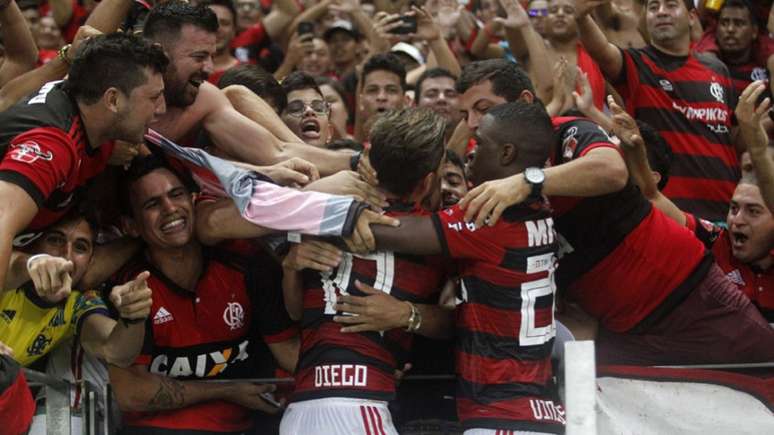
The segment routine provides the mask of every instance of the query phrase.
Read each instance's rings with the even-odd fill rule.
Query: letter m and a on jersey
[[[456,368],[458,381],[457,402],[458,416],[467,430],[472,428],[564,433],[564,409],[551,399],[549,382],[552,375],[550,359],[555,333],[554,313],[555,301],[554,271],[556,267],[558,245],[549,211],[536,207],[514,206],[506,210],[496,225],[479,228],[464,221],[464,212],[456,206],[433,215],[436,231],[447,255],[457,260],[457,267],[461,275],[461,304],[457,307]]]

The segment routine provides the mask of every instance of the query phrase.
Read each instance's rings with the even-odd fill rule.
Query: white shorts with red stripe
[[[323,435],[399,435],[392,422],[390,413],[386,402],[362,399],[342,398],[325,398],[291,403],[285,411],[280,426],[280,435],[316,434]]]
[[[543,432],[523,431],[510,430],[498,429],[469,429],[464,431],[463,435],[553,435],[548,433]]]

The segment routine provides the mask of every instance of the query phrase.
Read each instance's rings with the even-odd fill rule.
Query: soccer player
[[[118,274],[118,278],[146,269],[152,271],[147,283],[155,291],[142,352],[131,367],[123,369],[110,366],[110,377],[119,405],[124,413],[125,433],[139,434],[157,431],[182,434],[197,431],[208,433],[246,431],[252,426],[251,409],[274,413],[279,410],[260,395],[274,390],[272,385],[259,385],[247,382],[213,383],[197,382],[206,379],[236,379],[271,377],[276,366],[292,371],[297,358],[298,341],[282,302],[279,266],[266,254],[254,251],[248,260],[229,246],[204,248],[194,236],[195,216],[192,195],[181,179],[158,158],[153,156],[134,160],[122,185],[122,203],[128,207],[125,223],[128,233],[143,240],[147,247]]]
[[[302,333],[301,354],[296,375],[296,389],[281,426],[281,434],[313,432],[321,434],[356,433],[382,433],[397,434],[386,403],[395,397],[394,371],[403,367],[410,350],[413,332],[430,336],[448,336],[452,333],[450,312],[436,305],[446,279],[446,269],[440,259],[403,255],[382,251],[363,256],[342,253],[313,241],[311,246],[295,246],[284,262],[286,303],[293,316],[301,319]],[[380,188],[387,194],[390,205],[384,209],[389,217],[426,215],[422,208],[425,203],[436,208],[440,205],[440,169],[444,156],[443,132],[447,124],[442,117],[427,109],[405,109],[382,114],[372,128],[370,161],[380,175]],[[359,311],[347,308],[344,295],[375,295],[380,298],[379,311],[387,314],[397,313],[403,323],[390,329],[359,333],[360,325],[345,325],[352,333],[345,333],[335,319]],[[322,273],[311,270],[302,275],[298,272],[311,265]]]
[[[624,99],[629,113],[653,126],[671,145],[675,154],[671,170],[671,178],[663,193],[682,209],[712,221],[723,221],[735,185],[740,175],[737,152],[732,133],[732,117],[737,98],[727,67],[713,56],[691,54],[690,29],[696,18],[694,2],[690,0],[647,0],[645,18],[651,43],[644,48],[623,50],[610,43],[588,14],[592,8],[603,2],[599,0],[578,0],[576,5],[578,27],[582,42],[603,73]]]
[[[0,148],[4,153],[0,166],[0,282],[4,282],[13,241],[19,246],[35,237],[25,233],[37,233],[54,223],[68,211],[87,182],[104,170],[113,150],[115,139],[140,144],[149,123],[165,111],[163,75],[168,60],[159,48],[128,34],[113,34],[93,38],[86,42],[74,60],[68,79],[63,82],[52,82],[42,87],[40,91],[0,115]]]
[[[418,255],[444,255],[454,259],[461,278],[460,304],[456,313],[457,415],[469,435],[524,431],[532,433],[562,433],[564,429],[564,409],[553,399],[549,383],[552,375],[550,359],[556,328],[554,319],[555,293],[554,275],[558,245],[553,220],[539,189],[534,189],[525,202],[510,206],[496,224],[479,226],[464,221],[464,213],[458,205],[428,217],[401,217],[399,228],[373,226],[378,249],[388,249]],[[539,171],[546,161],[553,138],[553,128],[549,116],[541,106],[519,101],[496,107],[482,117],[475,135],[478,147],[470,166],[471,181],[475,184],[517,173]],[[360,312],[353,322],[368,322],[368,312]],[[351,308],[345,304],[342,310],[347,311]]]
[[[503,179],[490,181],[471,190],[461,203],[468,219],[475,217],[476,225],[496,223],[505,208],[523,201],[534,188],[541,188],[550,199],[556,215],[556,229],[565,241],[557,277],[558,287],[600,323],[599,336],[596,344],[598,361],[606,363],[642,364],[717,363],[771,361],[774,357],[774,332],[746,298],[733,288],[701,243],[680,225],[653,207],[629,179],[625,163],[607,133],[591,121],[573,118],[554,118],[556,141],[550,146],[553,165],[541,174],[520,173]],[[523,72],[515,67],[472,64],[464,70],[458,83],[469,124],[492,106],[516,99],[535,101],[530,88],[516,88],[513,83],[530,83]],[[719,308],[711,300],[725,301]]]

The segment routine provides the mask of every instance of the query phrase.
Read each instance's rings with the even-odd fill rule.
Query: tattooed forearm
[[[158,410],[177,409],[182,407],[185,402],[185,387],[183,383],[167,377],[161,376],[159,377],[160,383],[158,389],[147,405],[153,410]]]

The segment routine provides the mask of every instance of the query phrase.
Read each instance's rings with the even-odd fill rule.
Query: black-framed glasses
[[[327,115],[330,110],[330,106],[325,100],[314,100],[307,104],[303,101],[299,100],[295,100],[288,103],[285,109],[286,113],[291,116],[302,117],[307,107],[311,108],[316,114],[323,115]]]

